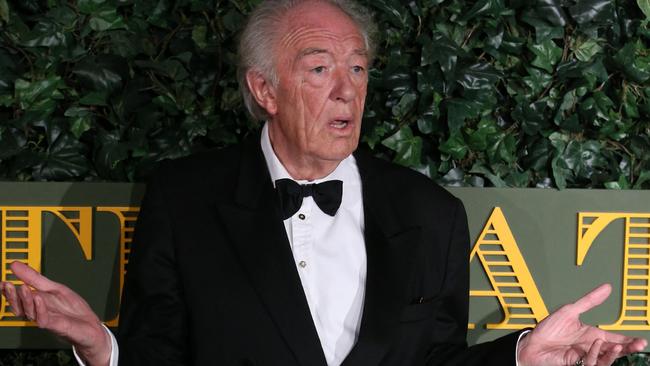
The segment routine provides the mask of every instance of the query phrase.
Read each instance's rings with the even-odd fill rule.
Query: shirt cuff
[[[119,348],[116,340],[114,336],[110,330],[103,323],[102,325],[108,334],[110,338],[111,342],[111,354],[109,362],[109,366],[117,366],[118,364],[119,352]],[[80,358],[76,351],[75,347],[73,345],[72,349],[75,357],[79,365],[80,366],[86,366],[84,362]]]
[[[515,362],[516,366],[519,366],[518,360],[519,344],[520,340],[529,333],[532,331],[530,329],[522,332],[520,334],[517,340],[516,347]],[[111,366],[113,366],[112,363]]]

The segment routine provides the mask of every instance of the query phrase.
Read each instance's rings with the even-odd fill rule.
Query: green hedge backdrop
[[[364,0],[379,24],[379,51],[371,75],[361,143],[378,155],[422,172],[444,185],[522,187],[650,189],[650,53],[648,48],[650,0]],[[19,181],[143,181],[157,161],[237,143],[260,125],[245,115],[234,74],[236,34],[256,0],[0,0],[0,179]],[[69,365],[69,353],[11,353],[0,357],[0,365]]]

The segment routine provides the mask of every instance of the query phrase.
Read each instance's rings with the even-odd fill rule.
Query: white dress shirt
[[[339,163],[334,171],[326,177],[309,182],[297,180],[300,184],[320,182],[330,180],[341,180],[343,184],[343,192],[341,206],[333,217],[322,212],[311,197],[305,197],[299,210],[291,217],[283,221],[292,251],[295,263],[328,366],[339,366],[357,341],[364,300],[366,272],[366,257],[364,237],[364,222],[362,198],[361,181],[355,158],[351,155]],[[272,181],[284,178],[293,179],[281,163],[273,150],[268,133],[268,122],[262,130],[261,146]]]

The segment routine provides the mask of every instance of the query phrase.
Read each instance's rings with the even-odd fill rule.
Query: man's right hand
[[[50,280],[21,262],[12,262],[11,267],[12,272],[26,284],[17,288],[11,282],[2,282],[0,286],[12,309],[13,313],[17,316],[24,316],[37,324],[40,328],[44,328],[65,339],[74,345],[77,353],[88,366],[101,366],[108,365],[111,357],[111,339],[98,318],[84,299],[66,286]]]

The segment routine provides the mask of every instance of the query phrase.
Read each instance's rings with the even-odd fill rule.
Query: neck
[[[318,159],[303,155],[299,153],[291,151],[281,144],[275,144],[273,134],[269,130],[269,135],[272,149],[280,162],[294,180],[302,180],[311,181],[325,177],[332,173],[337,167],[340,161],[336,160],[328,160]]]
[[[311,181],[326,177],[334,171],[340,162],[333,162],[329,164],[326,163],[309,161],[309,159],[288,159],[275,152],[278,158],[289,174],[294,180],[302,180]]]

